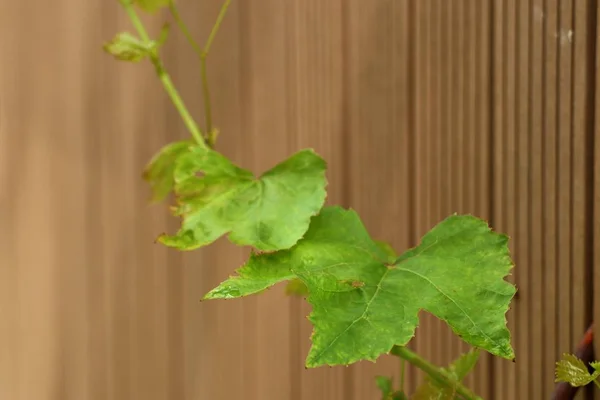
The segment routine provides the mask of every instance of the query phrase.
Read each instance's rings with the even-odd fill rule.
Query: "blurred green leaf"
[[[103,49],[120,61],[137,62],[141,61],[147,57],[151,56],[157,47],[155,41],[145,42],[129,33],[125,32],[120,32],[111,41],[104,44]]]

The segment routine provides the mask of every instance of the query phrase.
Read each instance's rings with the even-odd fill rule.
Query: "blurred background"
[[[484,356],[467,383],[484,399],[547,399],[554,388],[554,364],[563,352],[572,352],[596,314],[600,316],[599,267],[597,256],[600,160],[595,139],[597,0],[234,0],[212,47],[208,63],[215,123],[221,131],[217,148],[244,167],[260,173],[302,148],[312,147],[328,161],[329,202],[357,209],[374,238],[391,242],[398,252],[417,244],[419,237],[452,212],[471,213],[488,220],[494,229],[508,233],[516,267],[511,278],[520,290],[508,315],[517,357],[516,363]],[[262,295],[240,300],[200,303],[200,298],[242,264],[248,252],[222,241],[205,249],[183,254],[153,243],[159,233],[175,231],[178,220],[170,216],[166,204],[149,206],[150,192],[140,175],[146,163],[162,145],[188,135],[148,62],[133,64],[114,61],[100,46],[121,30],[134,31],[116,0],[25,2],[2,0],[0,16],[0,400],[326,400],[380,399],[373,377],[383,375],[398,377],[400,363],[393,357],[337,368],[303,369],[311,332],[306,301],[285,296],[281,285]],[[203,118],[198,61],[181,33],[173,27],[163,55],[168,70],[198,122]],[[454,338],[444,324],[423,313],[412,347],[437,364],[446,364],[468,347]],[[181,0],[177,4],[197,40],[204,42],[222,4],[217,0]],[[144,17],[154,38],[169,14]],[[409,369],[406,384],[413,389],[423,376]]]

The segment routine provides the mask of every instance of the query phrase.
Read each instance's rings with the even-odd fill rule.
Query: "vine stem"
[[[222,22],[231,3],[231,0],[225,0],[220,10],[216,21],[203,48],[194,39],[190,31],[185,24],[178,10],[174,0],[169,0],[169,9],[178,26],[193,49],[198,55],[200,62],[203,95],[204,101],[206,130],[208,145],[212,147],[214,144],[215,137],[212,124],[212,111],[210,97],[211,99],[207,71],[207,58],[212,44],[220,27]]]
[[[210,93],[208,81],[206,60],[210,50],[211,45],[215,38],[217,33],[231,3],[231,0],[225,0],[220,10],[215,23],[212,28],[201,54],[200,53],[201,72],[205,109],[206,127],[207,133],[211,142],[215,139],[213,134],[211,105],[210,100]]]
[[[156,70],[156,72],[166,91],[178,111],[191,135],[199,145],[204,148],[208,148],[207,144],[204,139],[201,131],[185,105],[160,59],[157,53],[153,52],[149,57]],[[143,41],[149,43],[151,40],[143,24],[135,11],[131,0],[118,0],[127,13],[134,27]]]
[[[413,352],[406,347],[402,346],[394,346],[391,351],[391,354],[397,356],[413,365],[429,375],[432,379],[445,386],[452,388],[466,400],[479,400],[482,398],[479,397],[461,383],[457,381],[450,376],[438,367],[432,364],[417,354]]]

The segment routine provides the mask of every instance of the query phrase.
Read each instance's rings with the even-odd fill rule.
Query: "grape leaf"
[[[173,189],[175,184],[174,173],[177,159],[182,155],[189,152],[193,142],[187,140],[171,143],[165,146],[155,155],[145,168],[143,176],[145,180],[149,182],[153,192],[152,201],[162,201]]]
[[[138,7],[147,12],[154,12],[161,8],[169,6],[169,4],[171,0],[135,0],[135,2],[138,6]]]
[[[446,321],[454,331],[467,342],[500,357],[514,359],[514,353],[510,343],[510,334],[506,326],[505,314],[515,293],[515,287],[503,279],[512,267],[506,236],[491,232],[486,222],[471,216],[451,216],[440,223],[424,236],[419,246],[406,252],[392,263],[389,254],[370,238],[358,216],[354,211],[335,207],[326,207],[314,218],[304,237],[292,249],[269,254],[253,255],[237,274],[208,293],[204,299],[230,298],[244,296],[259,292],[277,283],[298,277],[305,283],[309,291],[308,301],[314,308],[308,319],[314,324],[313,343],[306,362],[308,368],[323,365],[346,365],[361,360],[374,360],[382,354],[389,352],[394,345],[405,345],[413,336],[418,323],[418,312],[423,309]]]
[[[325,161],[311,150],[301,150],[256,179],[250,171],[239,168],[224,156],[212,150],[195,146],[177,159],[174,175],[177,204],[175,214],[183,217],[181,228],[175,235],[162,235],[158,240],[165,245],[183,250],[190,250],[209,244],[229,232],[229,240],[238,245],[250,245],[261,251],[272,251],[290,248],[302,237],[309,227],[311,217],[318,213],[324,203],[326,195]]]
[[[455,396],[455,388],[446,386],[439,383],[427,376],[426,376],[423,384],[418,387],[411,400],[453,400]],[[468,352],[463,354],[458,358],[447,368],[441,368],[442,372],[446,373],[450,377],[457,382],[461,382],[475,366],[479,358],[480,353],[478,349],[473,349]]]
[[[600,376],[600,363],[595,362],[590,365],[596,370],[590,374],[587,367],[583,361],[574,355],[570,354],[563,354],[562,359],[556,363],[556,367],[555,371],[556,377],[555,382],[566,382],[576,387],[581,386],[585,386]]]
[[[304,283],[298,278],[294,278],[287,283],[285,291],[287,295],[292,296],[306,297],[309,294],[308,289]],[[382,250],[388,254],[391,259],[390,263],[397,258],[396,254],[393,248],[388,243],[381,241],[374,241],[379,245]]]
[[[156,41],[145,42],[127,32],[123,32],[117,34],[111,41],[104,44],[103,49],[108,53],[114,56],[117,60],[133,62],[139,62],[153,54],[157,47]]]

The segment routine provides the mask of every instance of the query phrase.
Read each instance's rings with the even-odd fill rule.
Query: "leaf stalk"
[[[208,148],[207,144],[203,137],[202,132],[189,112],[165,68],[157,52],[153,52],[150,56],[150,60],[154,66],[157,74],[163,86],[183,120],[186,127],[198,145],[204,148]],[[131,0],[118,0],[128,15],[133,25],[141,39],[148,44],[151,40],[144,26],[136,12]]]

